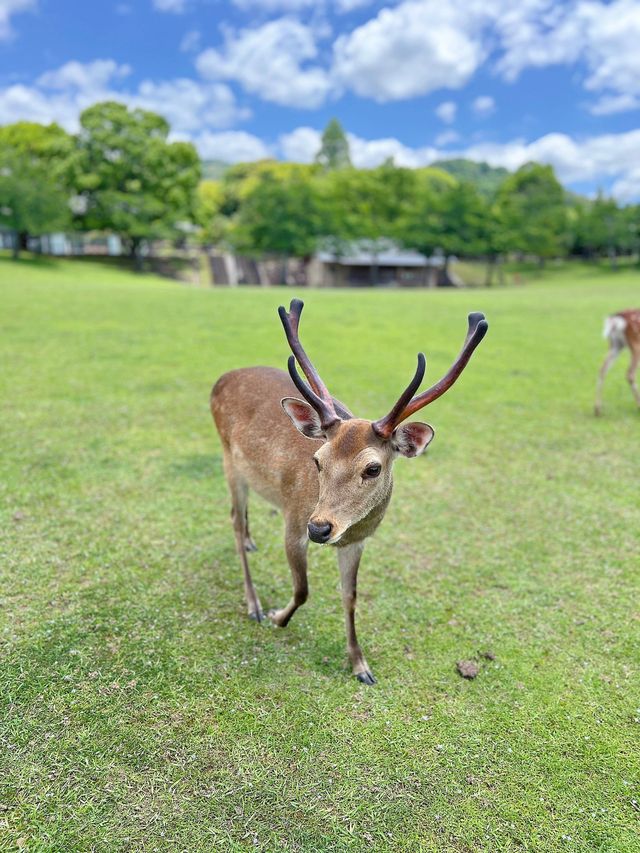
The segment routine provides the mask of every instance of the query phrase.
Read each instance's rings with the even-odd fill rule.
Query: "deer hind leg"
[[[614,343],[612,343],[599,372],[596,391],[596,397],[594,411],[596,416],[600,415],[602,410],[602,390],[605,378],[609,370],[622,351],[622,347]]]
[[[640,364],[640,349],[636,349],[631,351],[631,362],[627,372],[627,378],[636,403],[640,408],[640,394],[636,382],[636,376],[638,368]]]
[[[259,622],[263,621],[264,615],[251,576],[247,556],[247,541],[251,541],[249,536],[248,525],[248,486],[246,482],[235,470],[229,456],[225,453],[224,462],[225,473],[231,496],[232,503],[231,516],[236,542],[236,547],[243,571],[245,595],[249,617]]]
[[[364,547],[363,543],[357,543],[352,545],[338,548],[338,562],[341,578],[342,597],[345,617],[347,644],[347,650],[352,666],[353,673],[361,683],[370,685],[375,684],[376,680],[368,666],[358,642],[355,627],[355,613],[357,594],[357,575],[361,557]]]
[[[269,611],[269,615],[274,624],[280,627],[285,627],[295,612],[308,599],[307,564],[307,555],[308,541],[305,528],[301,531],[298,524],[286,520],[285,537],[285,549],[291,572],[293,585],[293,596],[287,605],[282,609]]]

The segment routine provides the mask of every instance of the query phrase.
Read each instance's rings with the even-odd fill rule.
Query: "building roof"
[[[379,267],[420,267],[439,266],[443,263],[440,257],[428,258],[416,251],[395,249],[380,252],[376,255],[370,251],[358,250],[354,251],[352,247],[347,254],[337,257],[330,252],[322,251],[317,254],[317,258],[322,262],[344,266],[371,266],[375,264]]]

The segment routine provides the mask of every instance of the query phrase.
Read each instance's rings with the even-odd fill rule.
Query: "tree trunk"
[[[139,273],[143,271],[143,267],[142,256],[140,250],[142,241],[138,238],[130,238],[129,255],[130,258],[133,262],[135,271]]]
[[[496,264],[496,260],[495,256],[489,256],[487,260],[487,264],[485,282],[485,287],[492,287],[493,283],[494,273]]]

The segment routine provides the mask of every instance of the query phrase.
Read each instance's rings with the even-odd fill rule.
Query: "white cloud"
[[[181,78],[165,81],[143,81],[137,88],[130,90],[119,88],[123,79],[129,74],[130,68],[110,60],[98,60],[86,64],[70,62],[57,69],[42,74],[32,86],[14,85],[0,90],[0,123],[9,123],[23,119],[45,123],[56,121],[71,131],[77,131],[79,112],[97,101],[116,100],[137,107],[157,112],[166,117],[176,135],[192,134],[208,128],[225,128],[249,116],[248,110],[239,107],[230,88],[222,83],[210,83]]]
[[[187,4],[187,0],[153,0],[153,5],[158,11],[179,14],[184,12]]]
[[[457,109],[457,104],[451,101],[447,101],[440,104],[434,111],[438,118],[445,123],[451,123],[455,120]]]
[[[465,84],[485,58],[486,50],[482,40],[482,28],[485,17],[474,0],[464,5],[460,1],[443,3],[438,0],[406,0],[395,7],[382,9],[379,14],[347,35],[339,36],[334,45],[334,72],[338,81],[358,94],[382,102],[410,98],[443,88],[456,89]]]
[[[588,107],[589,111],[594,115],[607,115],[640,109],[640,98],[630,94],[622,94],[620,95],[605,95]]]
[[[460,139],[460,134],[453,130],[446,130],[436,136],[435,141],[435,145],[439,147],[447,146],[459,141]]]
[[[108,83],[114,79],[124,78],[131,73],[131,67],[125,64],[121,65],[113,60],[97,60],[87,63],[72,61],[66,63],[57,69],[43,73],[36,81],[36,85],[45,88],[57,90],[73,89],[88,90],[100,90]]]
[[[321,142],[321,132],[309,127],[300,127],[292,132],[282,135],[279,140],[279,149],[285,160],[308,163],[313,161],[320,148]]]
[[[13,35],[13,31],[11,27],[11,17],[16,14],[34,9],[37,0],[0,0],[0,41],[7,40]]]
[[[462,157],[514,170],[528,162],[535,161],[552,165],[561,181],[569,185],[590,183],[595,186],[612,184],[612,192],[623,201],[640,200],[640,129],[624,133],[599,135],[580,140],[558,133],[551,133],[532,141],[516,140],[504,143],[483,143],[456,149],[442,148],[454,139],[438,139],[435,146],[412,148],[393,138],[367,140],[348,133],[353,164],[362,168],[373,168],[392,156],[398,165],[409,167],[426,166],[441,158]],[[310,127],[301,127],[279,138],[277,151],[284,159],[311,163],[320,145],[320,132]]]
[[[175,133],[192,133],[205,126],[224,128],[250,117],[250,111],[237,106],[234,95],[230,88],[223,84],[207,84],[184,78],[157,82],[143,80],[136,92],[125,95],[125,100],[129,105],[143,108],[163,115],[169,122]]]
[[[230,163],[250,161],[273,157],[273,153],[267,145],[257,137],[244,131],[229,131],[218,133],[213,133],[205,131],[192,139],[204,159],[219,159]]]
[[[479,96],[472,102],[472,108],[475,114],[481,117],[489,116],[495,109],[495,101],[493,97],[489,96]]]
[[[508,81],[516,79],[522,70],[529,67],[543,67],[555,64],[572,64],[582,60],[588,69],[583,85],[589,91],[623,95],[640,95],[640,3],[636,0],[617,0],[607,3],[596,0],[584,0],[563,4],[551,4],[549,0],[540,0],[523,13],[518,11],[511,27],[499,22],[504,53],[496,67]],[[604,99],[590,111],[599,114],[617,110],[607,109],[616,103],[610,97]]]
[[[315,59],[318,53],[312,29],[291,18],[279,18],[256,28],[226,33],[225,44],[221,50],[210,48],[201,53],[196,62],[197,67],[202,76],[208,79],[227,79],[239,82],[246,91],[256,94],[266,100],[283,105],[314,109],[323,103],[330,89],[329,74],[318,66],[307,67],[307,61]]]
[[[612,195],[616,198],[624,202],[638,202],[640,199],[640,167],[631,170],[621,178],[615,181],[611,189]]]
[[[182,52],[187,52],[187,53],[199,50],[201,43],[201,33],[197,30],[191,30],[186,33],[181,40],[179,47]]]

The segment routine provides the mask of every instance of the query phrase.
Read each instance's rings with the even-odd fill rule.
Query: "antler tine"
[[[484,315],[480,312],[475,312],[468,315],[468,331],[460,354],[446,375],[423,393],[409,400],[400,412],[398,403],[387,416],[373,424],[374,430],[383,437],[388,438],[396,426],[414,413],[432,402],[444,394],[455,382],[463,371],[476,348],[484,337],[488,329],[488,323]],[[391,420],[391,415],[397,412],[396,416]]]
[[[294,383],[300,392],[319,414],[322,427],[326,429],[340,420],[331,402],[330,405],[316,394],[304,381],[297,372],[295,356],[291,355],[288,360],[288,371]]]
[[[372,424],[374,431],[381,437],[385,438],[390,436],[394,429],[400,415],[411,400],[413,396],[418,389],[424,377],[426,366],[426,360],[423,353],[419,353],[417,367],[413,378],[392,409],[386,416]]]
[[[299,322],[304,304],[302,300],[293,299],[290,304],[289,314],[282,305],[278,311],[290,347],[312,388],[318,397],[328,400],[332,397],[303,348],[300,342],[298,334]]]
[[[290,375],[299,391],[316,410],[320,416],[323,427],[327,427],[340,420],[339,416],[336,412],[333,400],[329,392],[300,343],[298,334],[299,322],[304,304],[300,299],[292,299],[288,313],[283,306],[279,307],[278,312],[284,328],[287,339],[293,354],[288,361],[288,367]],[[295,366],[296,359],[311,387],[306,384],[299,375]]]

